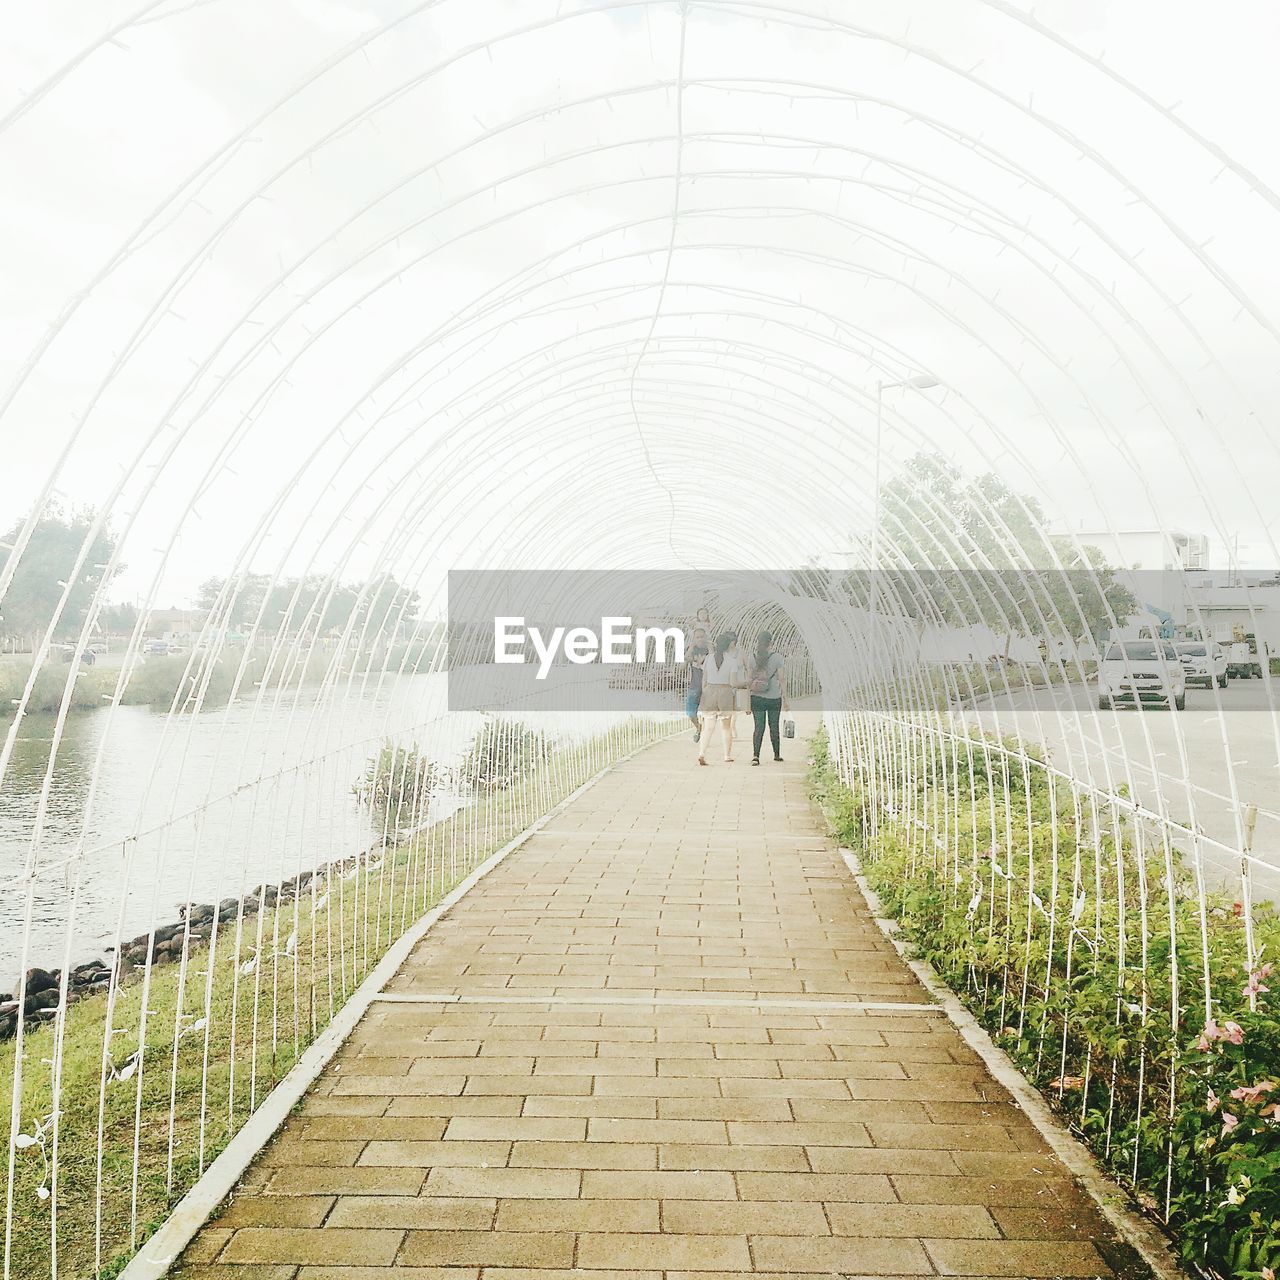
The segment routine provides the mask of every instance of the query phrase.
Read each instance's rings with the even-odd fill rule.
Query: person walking
[[[685,711],[693,726],[694,740],[699,740],[702,727],[699,712],[703,683],[703,663],[709,652],[706,630],[700,626],[694,629],[688,651],[689,680],[685,703]]]
[[[759,634],[753,659],[749,686],[751,707],[754,720],[753,751],[752,766],[760,765],[760,752],[767,722],[775,761],[781,763],[781,716],[786,696],[784,660],[772,647],[773,636],[768,630]]]
[[[698,764],[703,766],[707,765],[706,752],[718,724],[723,740],[725,763],[732,763],[734,700],[735,689],[743,685],[744,675],[741,662],[737,653],[737,637],[732,631],[725,631],[717,637],[713,651],[704,660],[701,704],[702,728],[699,740]]]

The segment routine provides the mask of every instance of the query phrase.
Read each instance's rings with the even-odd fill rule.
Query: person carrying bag
[[[773,636],[765,630],[759,636],[752,666],[749,687],[750,706],[754,720],[753,751],[752,766],[759,766],[760,752],[767,724],[773,750],[774,762],[782,762],[780,721],[786,695],[784,660],[772,647]],[[792,727],[790,737],[794,734],[793,723],[788,721]]]

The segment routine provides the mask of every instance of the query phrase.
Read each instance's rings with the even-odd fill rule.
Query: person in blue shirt
[[[702,692],[703,676],[703,663],[709,651],[706,632],[701,626],[694,629],[687,655],[689,670],[689,682],[685,702],[685,712],[693,726],[695,742],[700,738],[701,724],[698,712]]]

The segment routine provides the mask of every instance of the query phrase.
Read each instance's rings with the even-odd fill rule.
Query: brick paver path
[[[798,742],[786,764],[695,767],[692,743],[681,736],[616,769],[491,874],[427,935],[388,990],[399,996],[462,996],[458,1001],[377,1003],[303,1105],[249,1173],[233,1203],[202,1231],[184,1257],[183,1274],[219,1280],[376,1280],[394,1266],[415,1280],[611,1277],[902,1275],[1108,1276],[1123,1252],[1107,1240],[1102,1218],[883,939],[808,801]]]

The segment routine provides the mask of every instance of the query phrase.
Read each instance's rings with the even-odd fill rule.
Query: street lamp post
[[[881,497],[881,465],[883,422],[883,393],[885,389],[906,388],[925,390],[938,386],[938,381],[927,375],[915,375],[898,382],[886,383],[878,379],[876,385],[876,408],[873,471],[874,494],[869,591],[869,602],[871,617],[871,654],[878,664],[880,643],[879,595]],[[878,832],[879,805],[877,799],[871,806],[871,830],[873,835]]]
[[[938,380],[926,375],[915,375],[898,382],[876,381],[876,411],[873,468],[874,482],[873,509],[873,522],[871,544],[871,565],[872,587],[870,598],[872,604],[873,626],[877,611],[875,605],[878,594],[875,579],[880,567],[879,556],[879,535],[881,515],[881,464],[883,421],[883,391],[887,389],[909,388],[919,390],[926,390],[939,386]]]

